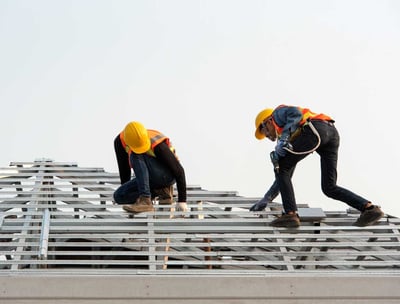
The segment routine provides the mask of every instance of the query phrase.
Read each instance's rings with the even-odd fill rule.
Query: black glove
[[[286,149],[294,150],[291,144],[286,140],[279,139],[277,144],[275,148],[275,150],[276,154],[280,157],[284,157],[286,155],[287,151]]]
[[[269,199],[264,197],[253,205],[249,210],[252,211],[260,211],[264,210],[269,202],[272,202]]]

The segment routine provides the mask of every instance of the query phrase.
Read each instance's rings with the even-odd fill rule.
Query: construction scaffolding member
[[[176,155],[175,150],[171,144],[170,139],[160,132],[155,130],[146,129],[140,122],[133,121],[128,123],[122,132],[115,137],[114,145],[119,171],[121,185],[114,193],[114,201],[118,204],[124,204],[123,209],[128,212],[135,213],[146,212],[154,210],[152,199],[158,197],[159,204],[173,204],[173,185],[176,183],[178,194],[178,210],[187,211],[186,201],[187,197],[185,171]],[[134,176],[132,179],[132,170],[133,168]]]
[[[340,138],[332,118],[324,114],[316,114],[308,109],[294,106],[281,105],[274,109],[269,108],[262,110],[255,118],[255,137],[260,140],[266,137],[272,141],[277,141],[275,148],[270,155],[275,170],[275,181],[262,199],[250,208],[251,212],[261,210],[280,193],[282,201],[284,212],[281,216],[272,221],[270,225],[276,227],[296,227],[300,225],[294,191],[291,179],[297,163],[315,150],[319,154],[321,161],[321,184],[323,193],[330,198],[341,201],[362,212],[354,225],[359,226],[367,226],[375,224],[384,214],[379,206],[374,205],[368,200],[348,190],[337,185],[337,167],[338,151]]]

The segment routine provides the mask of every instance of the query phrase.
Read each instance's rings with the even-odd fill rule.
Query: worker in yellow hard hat
[[[291,179],[297,163],[308,155],[315,151],[319,154],[321,161],[321,184],[323,193],[329,197],[343,202],[360,211],[360,216],[353,225],[360,226],[366,226],[374,224],[382,218],[384,214],[379,206],[374,205],[368,200],[336,184],[337,178],[337,165],[339,142],[339,135],[332,118],[324,114],[316,114],[308,109],[295,106],[281,105],[274,109],[268,108],[259,112],[255,120],[255,137],[259,140],[266,138],[277,142],[274,151],[269,155],[274,166],[275,180],[273,184],[261,200],[254,204],[249,210],[254,211],[260,211],[280,193],[281,195],[284,212],[281,216],[271,222],[271,226],[278,227],[297,227],[301,224],[297,212],[297,206]]]
[[[158,199],[159,204],[173,204],[173,186],[176,182],[178,194],[178,209],[185,210],[187,209],[186,201],[187,197],[185,172],[168,137],[158,131],[145,128],[142,123],[135,121],[131,121],[125,127],[116,137],[114,141],[114,145],[119,171],[121,185],[113,194],[114,200],[117,204],[124,204],[123,209],[128,212],[136,213],[154,211],[153,200]],[[132,169],[135,177],[131,179]]]

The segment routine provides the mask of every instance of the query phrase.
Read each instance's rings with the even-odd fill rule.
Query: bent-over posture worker
[[[275,149],[270,156],[274,165],[275,181],[262,199],[249,209],[253,211],[261,210],[280,193],[284,211],[282,215],[271,222],[271,226],[278,227],[296,227],[300,225],[294,191],[291,179],[297,163],[315,150],[319,154],[321,167],[321,184],[323,193],[333,199],[341,201],[362,212],[354,225],[359,226],[366,226],[375,224],[384,215],[379,206],[374,205],[368,200],[336,184],[337,180],[337,167],[338,151],[340,138],[332,118],[324,114],[316,114],[308,109],[294,106],[281,105],[274,109],[268,108],[261,111],[255,119],[255,137],[260,140],[266,137],[272,141],[277,141]]]
[[[158,131],[147,129],[139,122],[133,121],[128,123],[122,132],[115,137],[114,145],[119,171],[121,185],[114,193],[114,201],[118,204],[124,204],[123,209],[128,212],[137,213],[155,210],[152,203],[152,198],[158,197],[160,204],[173,204],[173,184],[176,182],[178,194],[178,209],[186,211],[186,202],[187,196],[185,172],[175,153],[175,150],[171,144],[170,139]],[[135,176],[131,180],[132,168]]]

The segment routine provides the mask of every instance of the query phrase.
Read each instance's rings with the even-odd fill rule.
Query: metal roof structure
[[[249,212],[249,207],[259,198],[248,198],[240,196],[234,191],[207,191],[198,186],[188,186],[188,212],[177,212],[174,205],[168,206],[155,204],[155,211],[133,215],[126,213],[120,206],[113,203],[112,194],[120,184],[118,174],[106,172],[101,168],[83,168],[74,163],[55,162],[45,159],[29,162],[12,162],[9,167],[0,168],[0,283],[11,278],[20,282],[22,277],[60,277],[78,278],[82,276],[100,277],[115,276],[149,276],[154,279],[168,277],[208,281],[212,283],[212,278],[239,278],[296,277],[301,276],[325,278],[390,278],[390,282],[399,282],[400,266],[400,220],[387,214],[377,225],[362,228],[351,225],[359,215],[357,210],[329,212],[299,204],[302,225],[296,229],[275,228],[268,225],[281,211],[281,204],[273,203],[261,212]],[[16,298],[21,289],[8,288],[3,294],[4,300]],[[397,301],[400,297],[400,292],[392,290],[389,298]]]

